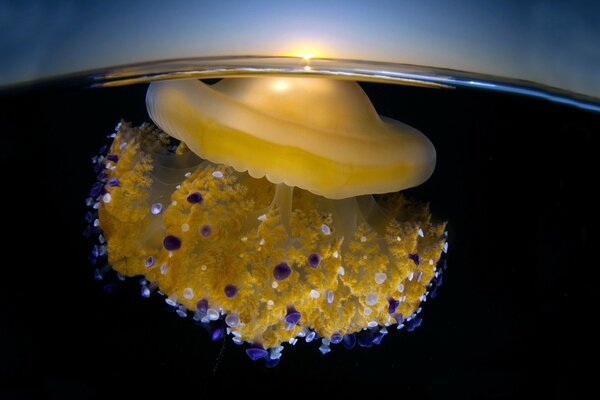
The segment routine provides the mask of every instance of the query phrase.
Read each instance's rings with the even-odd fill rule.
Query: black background
[[[286,347],[280,365],[267,370],[261,362],[253,362],[231,341],[212,343],[204,329],[167,311],[162,298],[141,299],[136,280],[128,280],[108,295],[93,277],[93,268],[86,262],[92,243],[82,238],[84,199],[94,179],[90,160],[121,117],[138,124],[148,120],[144,105],[145,85],[108,89],[82,89],[79,84],[59,83],[0,92],[0,107],[3,231],[0,318],[0,398],[102,398],[120,395],[201,395],[213,391],[223,394],[250,393],[268,397],[304,393],[366,394],[372,396],[410,396],[414,398],[505,398],[527,393],[552,397],[575,394],[580,383],[569,378],[574,372],[581,376],[580,360],[584,360],[593,332],[583,326],[577,309],[596,298],[589,272],[597,263],[588,262],[592,209],[597,203],[591,189],[598,183],[593,170],[600,119],[599,114],[524,97],[473,90],[440,90],[372,84],[363,85],[379,112],[414,126],[426,134],[436,146],[439,160],[433,177],[421,187],[406,191],[411,197],[430,202],[434,216],[449,221],[449,267],[437,297],[425,303],[422,326],[413,333],[392,329],[379,347],[347,351],[339,346],[323,357],[314,343]]]

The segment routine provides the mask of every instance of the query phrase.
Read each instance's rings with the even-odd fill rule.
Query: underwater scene
[[[572,394],[578,343],[571,341],[578,304],[593,300],[593,281],[585,279],[595,201],[593,163],[600,118],[596,105],[472,87],[371,82],[327,78],[273,75],[216,79],[156,79],[92,85],[80,79],[60,79],[0,90],[4,141],[0,159],[5,172],[2,204],[9,220],[4,249],[0,398],[104,398],[108,396],[238,395],[349,394],[364,390],[375,396],[410,396],[416,398],[509,398],[526,393],[555,396]],[[591,333],[582,330],[578,342],[585,343]]]

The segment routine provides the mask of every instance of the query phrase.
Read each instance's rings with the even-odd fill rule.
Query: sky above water
[[[0,1],[0,85],[84,70],[137,62],[186,57],[233,55],[287,55],[307,53],[317,57],[361,59],[441,67],[527,80],[566,89],[600,98],[600,2],[588,1],[433,1],[356,1],[312,1],[223,0],[217,1],[123,1],[109,0],[98,2],[67,0],[45,1]]]

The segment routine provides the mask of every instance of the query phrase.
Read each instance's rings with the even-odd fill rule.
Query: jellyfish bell
[[[146,98],[148,112],[153,121],[167,133],[184,142],[200,157],[216,163],[228,165],[241,172],[247,171],[254,178],[266,177],[272,183],[283,183],[332,199],[339,199],[368,194],[395,192],[421,184],[429,178],[434,170],[436,155],[433,145],[421,132],[403,123],[379,116],[367,96],[356,82],[335,79],[288,77],[226,78],[211,86],[196,80],[176,80],[151,83]]]
[[[337,344],[359,343],[363,348],[379,344],[391,324],[411,330],[420,325],[420,305],[440,282],[446,244],[445,223],[433,220],[426,204],[410,201],[398,191],[420,184],[432,174],[436,153],[430,141],[416,129],[379,116],[357,83],[332,79],[262,77],[225,79],[211,86],[192,79],[151,83],[147,95],[148,114],[161,129],[146,124],[136,127],[120,122],[110,148],[96,159],[101,171],[90,197],[92,229],[101,229],[101,246],[94,248],[94,261],[104,258],[122,276],[142,276],[142,294],[145,298],[158,289],[181,318],[192,312],[194,320],[210,326],[211,338],[220,338],[225,326],[235,344],[250,343],[247,354],[252,360],[264,358],[268,367],[281,357],[282,343],[321,338],[319,349],[325,355]]]

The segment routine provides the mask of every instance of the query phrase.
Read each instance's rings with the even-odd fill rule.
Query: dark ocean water
[[[294,348],[285,348],[281,364],[272,370],[250,360],[242,348],[230,342],[211,342],[205,329],[167,310],[162,297],[141,298],[136,280],[125,281],[109,295],[93,277],[93,268],[86,262],[92,243],[82,237],[85,198],[95,176],[90,160],[121,118],[137,124],[148,120],[144,100],[146,85],[101,89],[84,89],[77,85],[61,82],[0,93],[1,163],[3,178],[1,195],[4,224],[0,314],[0,399],[25,398],[104,398],[122,395],[201,396],[208,393],[255,393],[260,396],[286,396],[293,393],[350,395],[364,389],[372,396],[409,396],[413,398],[508,398],[525,393],[553,397],[574,395],[581,386],[570,375],[586,371],[579,366],[593,335],[578,310],[595,299],[593,279],[586,277],[590,268],[592,215],[598,201],[591,191],[598,181],[593,171],[600,128],[600,114],[519,96],[474,90],[440,90],[376,84],[362,85],[380,114],[403,121],[425,133],[437,147],[438,161],[434,175],[423,186],[405,191],[412,198],[430,202],[434,217],[448,221],[449,241],[448,269],[437,297],[424,304],[422,327],[413,332],[391,330],[380,346],[349,351],[337,346],[323,357],[316,343],[299,342]]]

